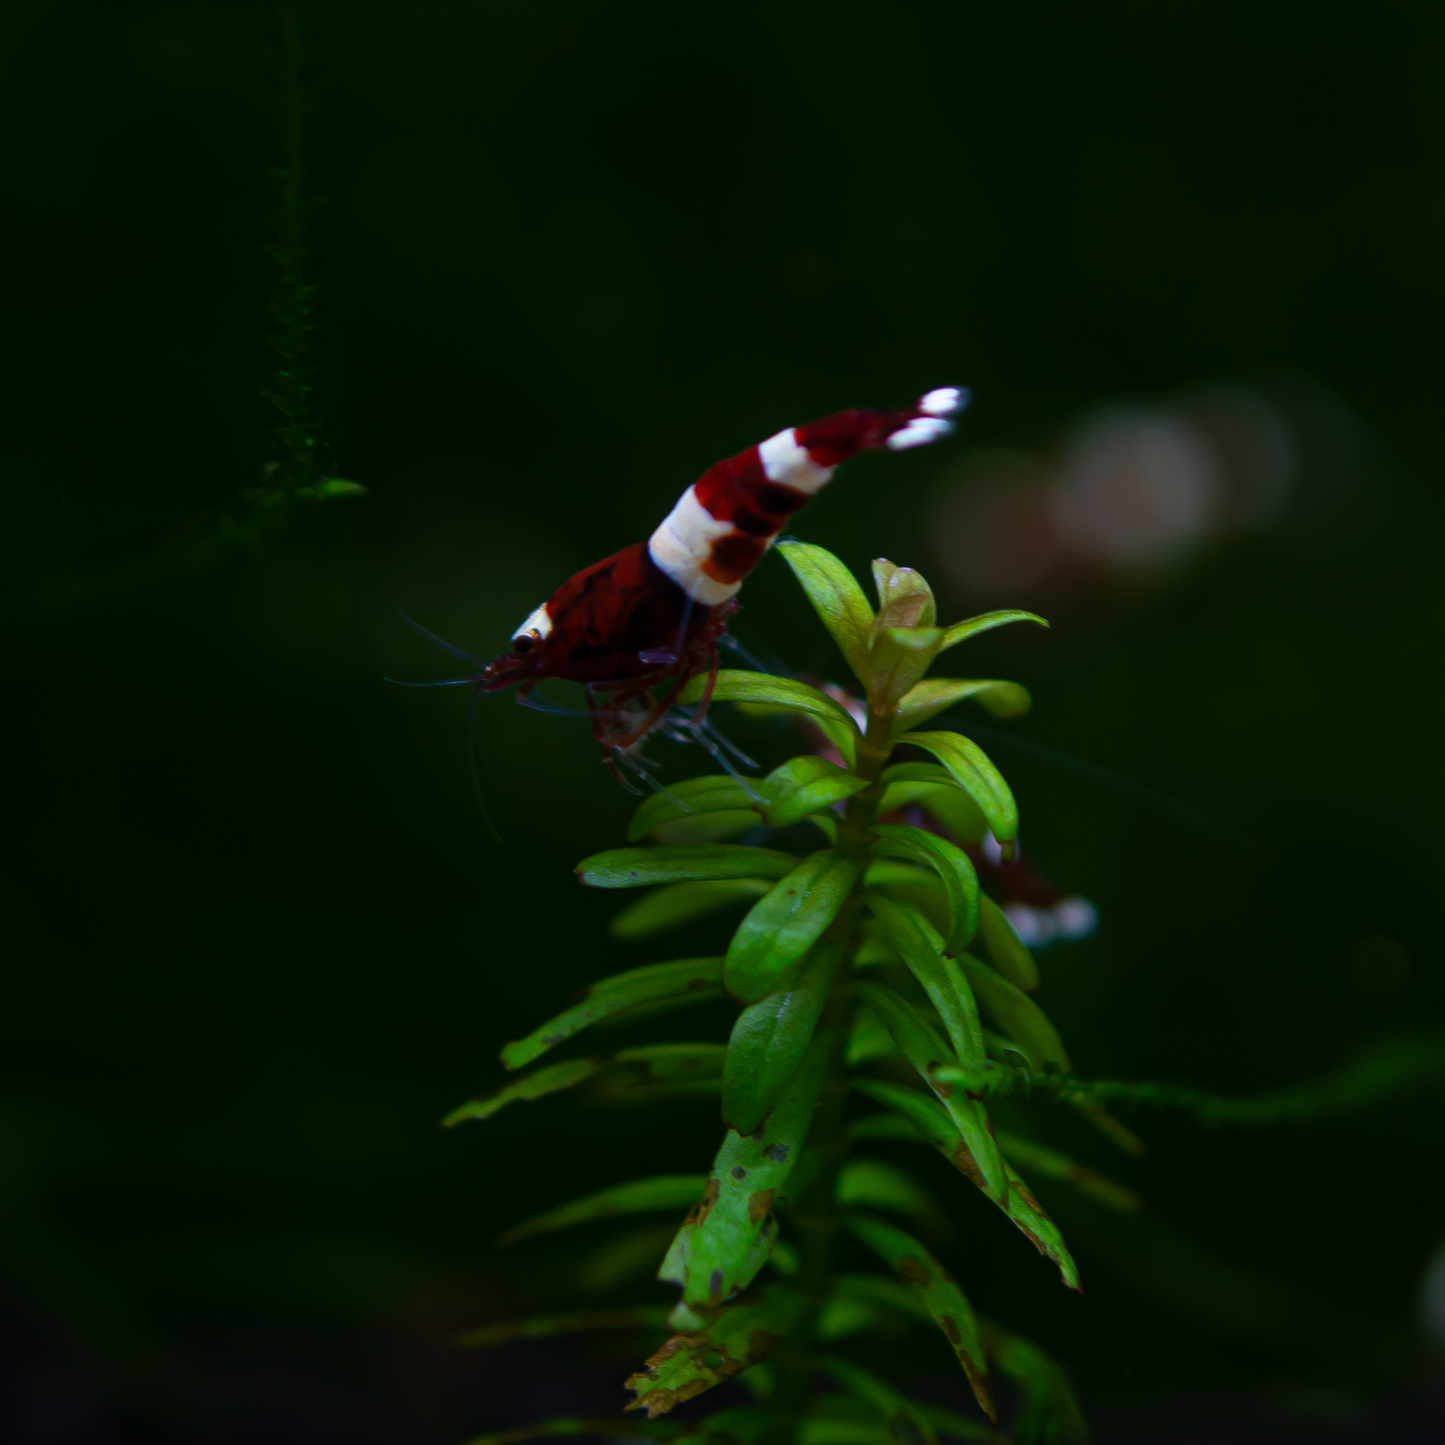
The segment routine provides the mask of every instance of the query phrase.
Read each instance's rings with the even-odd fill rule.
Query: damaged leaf
[[[763,879],[742,878],[729,880],[686,882],[662,887],[634,902],[611,920],[608,930],[616,937],[630,941],[647,937],[703,918],[730,906],[764,896],[772,885]]]
[[[994,967],[1003,978],[1028,993],[1036,991],[1039,985],[1039,975],[1034,957],[1019,937],[1006,913],[986,894],[980,900],[979,931]]]
[[[799,1295],[784,1285],[776,1285],[721,1309],[704,1330],[675,1334],[625,1384],[636,1395],[626,1410],[646,1409],[650,1420],[669,1412],[677,1406],[766,1358],[790,1330],[799,1308]]]
[[[856,1090],[898,1112],[923,1139],[927,1140],[977,1185],[979,1181],[969,1148],[952,1118],[936,1101],[914,1090],[877,1080],[853,1080]],[[994,1199],[1013,1222],[1046,1258],[1055,1264],[1066,1287],[1079,1290],[1078,1270],[1057,1228],[1015,1170],[1000,1155],[1006,1178],[1006,1197]],[[880,1137],[884,1131],[866,1127],[859,1132],[862,1137]]]
[[[773,1207],[781,1202],[812,1122],[834,1040],[827,1035],[816,1035],[768,1118],[754,1134],[744,1136],[729,1128],[700,1199],[680,1231],[658,1277],[683,1287],[685,1303],[694,1311],[711,1312],[749,1284],[766,1260]]]
[[[977,1321],[971,1306],[942,1264],[918,1241],[898,1227],[864,1214],[852,1213],[845,1217],[850,1228],[913,1288],[951,1344],[967,1376],[978,1403],[991,1421],[997,1421]]]
[[[1017,1445],[1085,1445],[1091,1436],[1079,1406],[1059,1365],[1037,1346],[990,1320],[982,1321],[982,1333],[986,1350],[1002,1372],[1020,1386],[1023,1398],[1009,1430]]]
[[[999,1130],[997,1136],[1000,1148],[1009,1162],[1026,1172],[1068,1182],[1081,1192],[1114,1209],[1131,1212],[1142,1208],[1142,1201],[1135,1192],[1122,1185],[1058,1152],[1016,1135]]]
[[[663,846],[613,849],[591,856],[576,866],[578,877],[588,887],[615,889],[688,881],[748,878],[781,878],[795,868],[799,861],[795,856],[776,850],[731,844],[691,846]]]
[[[775,549],[784,557],[824,625],[836,642],[857,679],[867,685],[870,634],[874,618],[873,609],[855,578],[839,559],[821,547],[799,542],[781,542]]]
[[[685,1208],[694,1201],[707,1182],[704,1175],[667,1175],[638,1180],[610,1187],[540,1214],[506,1231],[494,1240],[495,1246],[504,1247],[535,1236],[618,1215]]]
[[[584,1028],[634,1007],[670,1001],[680,1001],[716,990],[722,977],[722,958],[699,958],[649,965],[607,978],[591,985],[584,1000],[550,1020],[526,1037],[508,1044],[501,1053],[502,1064],[509,1069],[520,1068]]]
[[[978,806],[994,836],[1001,845],[1011,844],[1019,828],[1017,807],[1007,783],[981,748],[970,739],[953,732],[911,732],[895,740],[922,748],[933,754],[947,770],[955,782]]]
[[[809,856],[754,906],[737,930],[728,951],[723,972],[724,990],[746,1003],[752,1003],[786,984],[789,976],[837,916],[858,877],[858,865],[834,850],[826,850]]]
[[[933,1090],[966,1146],[959,1157],[949,1154],[952,1161],[997,1202],[1003,1203],[1007,1193],[1006,1167],[995,1143],[983,1103],[957,1088],[936,1080],[935,1068],[952,1063],[952,1054],[912,1006],[891,988],[868,981],[859,981],[855,986],[858,997],[875,1012],[924,1082]]]
[[[723,1070],[722,1109],[724,1120],[740,1134],[752,1134],[766,1118],[798,1066],[813,1035],[841,957],[841,946],[825,941],[816,946],[794,986],[771,993],[743,1010],[732,1029]]]
[[[872,831],[881,839],[880,852],[909,858],[930,868],[940,880],[948,897],[951,921],[946,950],[953,954],[965,948],[972,939],[979,922],[980,896],[976,871],[966,853],[954,843],[926,830],[903,824],[874,824]]]

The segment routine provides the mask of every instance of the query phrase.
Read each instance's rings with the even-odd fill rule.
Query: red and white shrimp
[[[862,451],[880,448],[902,451],[946,437],[968,399],[964,390],[948,387],[930,391],[911,407],[893,411],[846,410],[783,432],[715,465],[688,489],[647,542],[634,544],[577,573],[529,615],[513,635],[510,649],[485,666],[473,680],[480,692],[518,685],[520,701],[543,678],[563,678],[586,685],[594,736],[612,764],[662,722],[688,682],[703,671],[710,677],[691,726],[703,725],[718,667],[717,646],[743,580],[781,533],[790,516],[830,481],[837,466]]]

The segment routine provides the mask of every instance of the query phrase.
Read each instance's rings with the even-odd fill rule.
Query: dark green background
[[[1086,1075],[1171,1077],[1242,1092],[1326,1071],[1362,1042],[1440,1015],[1440,466],[1445,12],[1431,3],[587,4],[346,3],[319,7],[318,171],[322,409],[336,470],[369,488],[203,570],[120,587],[113,569],[233,508],[265,459],[266,168],[277,158],[266,102],[266,5],[12,0],[0,22],[6,334],[8,904],[0,1137],[0,1432],[17,1441],[447,1442],[550,1412],[616,1409],[634,1352],[603,1343],[454,1358],[449,1332],[565,1296],[563,1267],[600,1249],[600,1233],[495,1259],[489,1235],[549,1202],[650,1171],[706,1167],[718,1128],[706,1105],[662,1114],[588,1112],[556,1100],[450,1135],[436,1118],[496,1077],[495,1052],[591,977],[655,957],[604,940],[609,903],[576,890],[570,864],[618,839],[630,806],[573,729],[496,700],[481,718],[487,797],[506,844],[485,832],[469,787],[461,698],[382,685],[448,672],[391,608],[484,655],[568,572],[644,535],[705,465],[793,421],[959,379],[979,398],[951,450],[858,462],[797,527],[860,569],[873,554],[935,568],[922,507],[940,469],[978,443],[1045,448],[1088,406],[1281,370],[1314,377],[1369,427],[1378,462],[1362,481],[1376,521],[1303,548],[1273,533],[1216,547],[1167,583],[1076,595],[1037,636],[1009,630],[977,643],[969,670],[1020,678],[1036,695],[1020,734],[1135,779],[1259,839],[1273,861],[1227,847],[1126,795],[1000,749],[1036,860],[1103,911],[1097,939],[1044,955],[1046,1000]],[[975,1300],[1066,1360],[1104,1440],[1429,1440],[1442,1426],[1438,1391],[1387,1330],[1413,1331],[1420,1275],[1442,1236],[1439,1093],[1315,1128],[1213,1135],[1163,1115],[1141,1119],[1151,1158],[1119,1169],[1152,1204],[1141,1232],[1133,1275],[1101,1220],[1066,1214],[1090,1292],[1081,1302],[953,1180],[930,1175],[961,1221],[950,1258]],[[800,666],[834,666],[781,563],[770,559],[749,584],[737,633]],[[1410,955],[1409,981],[1388,998],[1361,992],[1346,965],[1360,938],[1386,934]],[[922,1394],[957,1392],[944,1348],[898,1356]],[[653,1297],[641,1272],[613,1297]]]

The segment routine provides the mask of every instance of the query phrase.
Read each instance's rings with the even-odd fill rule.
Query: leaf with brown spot
[[[646,1409],[650,1419],[659,1416],[742,1371],[766,1357],[791,1328],[800,1306],[797,1293],[777,1284],[766,1291],[742,1299],[720,1310],[703,1331],[677,1334],[665,1344],[625,1384],[636,1396],[626,1410]]]
[[[905,1280],[918,1291],[919,1297],[952,1346],[966,1374],[978,1402],[991,1421],[997,1422],[978,1323],[970,1304],[941,1263],[914,1237],[889,1223],[864,1214],[852,1213],[845,1216],[848,1226]]]
[[[986,1193],[968,1146],[948,1113],[933,1100],[917,1091],[882,1081],[855,1079],[852,1087],[897,1111],[913,1125],[918,1137],[927,1140]],[[995,1200],[1037,1249],[1056,1265],[1067,1288],[1081,1290],[1076,1265],[1056,1225],[1038,1203],[1016,1171],[1000,1156],[1005,1168],[1008,1190],[1004,1201]]]
[[[784,1191],[802,1150],[821,1090],[833,1041],[831,1035],[817,1034],[777,1104],[759,1130],[746,1137],[729,1128],[710,1175],[708,1189],[717,1201],[699,1218],[683,1225],[658,1277],[683,1286],[685,1305],[698,1313],[713,1310],[750,1283],[767,1259],[773,1236],[770,1208]]]

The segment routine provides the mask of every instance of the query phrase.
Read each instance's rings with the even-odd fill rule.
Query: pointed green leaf
[[[520,1338],[544,1338],[564,1334],[598,1330],[656,1328],[665,1328],[668,1311],[663,1307],[649,1305],[616,1310],[546,1315],[505,1322],[468,1331],[454,1337],[453,1343],[460,1348],[483,1348]]]
[[[1005,609],[982,614],[955,624],[946,629],[941,650],[945,650],[988,630],[1017,621],[1028,620],[1047,628],[1051,625],[1039,615],[1030,612],[1011,609]]]
[[[638,1064],[644,1067],[649,1082],[682,1081],[720,1077],[726,1057],[726,1046],[714,1043],[673,1043],[641,1046],[622,1050],[613,1057],[616,1065]]]
[[[952,1117],[932,1099],[916,1091],[878,1080],[854,1079],[854,1089],[898,1112],[913,1128],[981,1189],[980,1177],[970,1150]],[[1065,1285],[1076,1290],[1080,1287],[1076,1266],[1058,1230],[1016,1171],[1004,1162],[1008,1190],[1003,1198],[994,1200],[1043,1255],[1055,1264]],[[873,1131],[864,1129],[861,1137],[873,1136]]]
[[[917,1290],[922,1301],[951,1344],[967,1376],[979,1404],[991,1421],[996,1418],[977,1321],[971,1306],[942,1264],[919,1242],[900,1228],[867,1215],[855,1213],[847,1215],[848,1226],[892,1267],[905,1282]]]
[[[693,1202],[706,1183],[706,1177],[695,1175],[668,1175],[634,1181],[610,1187],[533,1217],[498,1236],[495,1242],[499,1247],[580,1224],[624,1214],[684,1208]]]
[[[943,764],[959,787],[968,794],[979,807],[996,839],[1002,844],[1009,844],[1016,837],[1018,826],[1017,807],[1007,784],[984,752],[970,739],[951,732],[911,732],[896,740],[928,750]]]
[[[1142,1200],[1135,1192],[1055,1151],[1016,1135],[999,1130],[997,1137],[999,1145],[1009,1162],[1026,1172],[1068,1182],[1083,1193],[1112,1208],[1129,1213],[1142,1208]]]
[[[842,704],[815,688],[788,678],[740,670],[723,669],[718,674],[712,700],[762,704],[808,715],[839,726],[856,740],[860,735],[856,725]],[[689,682],[678,701],[683,705],[699,702],[706,683],[706,675],[700,675]]]
[[[942,642],[943,633],[934,626],[936,611],[932,592],[925,580],[914,569],[896,567],[882,558],[874,563],[874,574],[881,605],[873,625],[869,664],[868,695],[874,709],[889,710],[922,678]]]
[[[998,1203],[1007,1195],[1006,1166],[997,1148],[983,1104],[962,1090],[939,1082],[934,1074],[939,1065],[952,1062],[952,1055],[908,1002],[888,987],[864,980],[854,986],[860,1000],[874,1010],[924,1082],[935,1092],[966,1146],[969,1176]],[[963,1169],[963,1162],[954,1160]]]
[[[798,542],[781,542],[776,549],[786,560],[826,628],[833,637],[858,680],[866,685],[868,652],[874,613],[858,582],[840,560],[820,547]]]
[[[887,627],[882,629],[880,635],[885,636],[905,652],[932,653],[936,650],[942,636],[942,630],[935,627]]]
[[[1030,994],[1039,987],[1039,975],[1033,955],[1018,936],[1006,914],[993,900],[985,895],[980,901],[979,929],[993,966],[1008,982]]]
[[[525,1038],[508,1044],[500,1056],[507,1069],[520,1068],[584,1028],[635,1006],[666,1000],[684,999],[716,989],[721,979],[723,960],[719,958],[699,958],[651,965],[601,980],[590,987],[584,1000],[546,1023]]]
[[[654,842],[664,846],[695,846],[722,842],[746,833],[759,826],[762,821],[758,812],[750,810],[724,810],[679,818],[658,825],[651,835]]]
[[[487,1097],[470,1101],[451,1112],[442,1121],[444,1127],[450,1127],[469,1119],[485,1120],[513,1102],[531,1101],[578,1084],[610,1067],[611,1060],[599,1058],[585,1058],[568,1061],[539,1070],[518,1079]]]
[[[770,891],[771,883],[760,879],[737,879],[678,883],[661,888],[637,900],[610,921],[609,930],[617,939],[638,940],[695,921],[738,903],[762,897]]]
[[[893,765],[884,771],[885,794],[879,805],[879,815],[916,801],[946,827],[955,840],[969,844],[980,844],[988,831],[988,825],[979,807],[947,770],[937,764],[906,763]]]
[[[877,1410],[894,1439],[901,1442],[921,1439],[928,1445],[937,1445],[937,1434],[932,1424],[915,1405],[894,1387],[862,1367],[844,1359],[827,1354],[817,1356],[816,1363],[834,1377],[845,1389]]]
[[[826,1035],[817,1035],[768,1118],[755,1133],[745,1136],[730,1128],[718,1153],[701,1202],[683,1226],[684,1244],[669,1251],[670,1273],[659,1277],[683,1285],[685,1303],[695,1311],[710,1312],[749,1284],[766,1259],[766,1250],[757,1248],[797,1163],[811,1123],[826,1072],[833,1041]]]
[[[1065,1073],[1072,1072],[1070,1062],[1057,1031],[1033,999],[972,955],[962,953],[958,959],[980,1003],[993,1017],[1003,1032],[1024,1051],[1032,1067],[1040,1071],[1051,1062]]]
[[[952,924],[947,942],[947,951],[953,953],[965,948],[972,938],[978,923],[980,900],[977,876],[971,860],[955,843],[923,829],[901,824],[875,824],[872,831],[882,839],[881,852],[910,858],[931,868],[938,876],[948,894]]]
[[[1032,702],[1026,690],[1016,683],[999,680],[962,680],[933,678],[921,681],[900,700],[898,713],[893,729],[895,736],[919,725],[964,699],[972,698],[999,718],[1012,718],[1027,713]]]
[[[764,782],[762,791],[767,801],[764,814],[770,826],[781,828],[788,826],[850,797],[868,786],[868,782],[819,757],[803,755],[791,759],[772,772]]]
[[[884,1058],[896,1057],[899,1051],[891,1036],[874,1013],[866,1008],[855,1009],[846,1052],[846,1062],[851,1066]]]
[[[817,945],[792,988],[776,990],[743,1010],[736,1021],[728,1044],[723,1074],[722,1109],[724,1120],[740,1134],[751,1135],[769,1114],[797,1068],[811,1040],[841,958],[841,945],[825,941]]]
[[[986,1350],[996,1361],[1001,1371],[1022,1388],[1023,1400],[1010,1426],[1015,1445],[1085,1445],[1091,1436],[1081,1410],[1060,1367],[1046,1354],[1032,1343],[989,1320],[980,1322]]]
[[[776,850],[726,844],[691,847],[644,847],[607,850],[583,860],[575,869],[581,881],[589,887],[615,889],[688,881],[745,878],[781,878],[796,868],[799,860],[793,855]]]
[[[628,830],[629,842],[638,842],[654,829],[664,824],[691,816],[731,810],[754,810],[756,800],[742,783],[727,775],[717,774],[688,779],[671,785],[667,792],[653,793],[643,801],[635,811]],[[753,786],[755,791],[762,780],[755,780]]]
[[[941,940],[923,916],[909,904],[871,893],[868,897],[871,910],[883,924],[900,955],[929,996],[949,1036],[956,1058],[965,1067],[981,1067],[986,1056],[982,1027],[973,994],[957,962],[942,953]]]
[[[675,1334],[624,1385],[637,1396],[626,1410],[646,1409],[651,1420],[764,1359],[791,1329],[799,1309],[799,1295],[785,1286],[775,1285],[720,1310],[702,1331]]]
[[[837,916],[858,877],[859,866],[841,854],[830,849],[809,856],[752,908],[734,935],[724,965],[723,984],[726,991],[748,1004],[787,984],[789,976]]]

